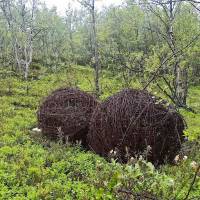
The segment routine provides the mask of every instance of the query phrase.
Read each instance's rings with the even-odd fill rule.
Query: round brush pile
[[[39,128],[41,128],[43,134],[52,139],[56,139],[60,137],[67,139],[73,142],[82,140],[82,144],[86,144],[86,136],[88,132],[88,128],[90,119],[93,111],[95,107],[96,107],[98,103],[96,99],[91,95],[77,89],[71,88],[62,88],[64,89],[59,89],[55,91],[47,97],[41,105],[38,112],[38,118]]]
[[[92,150],[106,158],[110,152],[116,152],[119,161],[126,162],[131,156],[140,155],[146,151],[147,155],[146,154],[147,159],[155,164],[161,164],[167,161],[172,161],[179,150],[180,150],[181,144],[184,138],[183,133],[185,124],[180,114],[166,106],[159,99],[145,91],[130,89],[124,89],[124,90],[110,97],[96,108],[91,118],[89,134],[87,138],[89,146]]]

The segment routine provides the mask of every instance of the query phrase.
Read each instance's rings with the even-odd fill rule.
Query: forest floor
[[[194,161],[200,164],[200,146],[199,142],[200,130],[200,86],[191,87],[188,102],[191,107],[196,110],[196,114],[185,111],[181,111],[187,122],[188,128],[184,133],[189,137],[189,141],[184,144],[183,150],[188,158],[179,162],[177,165],[164,165],[157,169],[151,164],[142,159],[136,160],[134,164],[130,163],[122,165],[118,163],[113,159],[109,162],[91,152],[86,152],[81,146],[59,143],[50,142],[39,134],[31,131],[37,124],[37,110],[40,103],[44,97],[57,88],[67,86],[76,86],[86,91],[92,91],[93,73],[91,69],[80,67],[76,67],[63,72],[47,74],[41,75],[40,79],[26,82],[13,77],[8,77],[0,80],[0,184],[0,199],[30,200],[47,199],[78,199],[82,200],[97,199],[151,199],[170,200],[175,199],[186,200],[187,194],[190,193],[188,199],[200,199],[200,177],[197,175],[194,185],[193,183],[195,171],[190,164]],[[113,78],[109,73],[104,73],[101,81],[103,92],[101,98],[103,99],[122,88],[123,86],[117,77]],[[140,87],[135,80],[133,87]]]

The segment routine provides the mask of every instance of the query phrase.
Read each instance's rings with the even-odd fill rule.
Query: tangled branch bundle
[[[68,140],[73,142],[77,140],[81,140],[84,145],[86,142],[86,136],[88,132],[88,128],[91,115],[94,109],[98,103],[96,99],[91,95],[77,89],[71,88],[62,88],[64,89],[59,89],[55,91],[49,96],[47,97],[41,105],[38,112],[38,118],[39,128],[41,128],[44,135],[45,135],[52,139],[55,139],[61,136],[68,137]]]
[[[102,104],[98,105],[93,114],[91,120],[90,128],[88,136],[88,142],[91,149],[102,156],[107,157],[112,150],[116,151],[120,160],[124,162],[127,161],[128,157],[143,153],[147,147],[150,147],[147,157],[147,159],[151,161],[155,164],[161,164],[167,161],[172,161],[180,148],[183,140],[184,121],[179,113],[167,106],[166,106],[157,98],[145,91],[130,89],[124,89],[124,90],[110,97],[104,102]]]

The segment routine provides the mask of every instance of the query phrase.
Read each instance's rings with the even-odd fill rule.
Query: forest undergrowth
[[[200,146],[199,142],[200,130],[200,86],[190,87],[188,105],[194,109],[196,113],[180,110],[187,122],[188,128],[185,132],[189,140],[185,142],[180,155],[174,165],[166,164],[157,169],[150,163],[144,160],[145,155],[140,155],[130,159],[129,163],[121,165],[111,157],[109,162],[91,152],[86,151],[79,145],[63,144],[62,141],[56,143],[48,140],[39,133],[32,131],[33,127],[37,127],[37,111],[39,104],[45,96],[57,88],[66,86],[77,87],[89,92],[93,91],[93,72],[90,68],[74,67],[67,70],[56,73],[44,73],[35,80],[23,81],[13,76],[8,76],[0,80],[0,185],[0,199],[8,199],[19,200],[32,199],[30,200],[47,199],[78,199],[82,200],[97,199],[146,199],[165,200],[180,199],[180,200],[193,199],[200,200],[200,172],[195,174],[195,170],[194,163],[200,163]],[[101,98],[104,99],[124,87],[119,77],[111,78],[109,73],[103,72],[101,80],[101,87],[102,89]],[[141,88],[135,79],[131,85],[135,88]]]

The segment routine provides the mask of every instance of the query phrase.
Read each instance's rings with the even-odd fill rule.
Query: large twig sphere
[[[41,128],[43,134],[52,139],[56,139],[60,137],[68,138],[68,140],[74,142],[77,140],[81,140],[83,144],[86,144],[86,136],[88,132],[88,127],[91,115],[94,109],[98,103],[94,96],[87,93],[74,88],[63,88],[55,91],[44,100],[39,109],[38,114],[38,118],[39,128]]]
[[[146,150],[147,154],[147,159],[151,161],[155,164],[160,164],[166,161],[172,161],[180,148],[183,140],[184,121],[179,113],[169,107],[164,105],[159,99],[145,91],[130,89],[124,89],[124,90],[110,97],[97,107],[92,116],[88,138],[88,142],[91,149],[92,150],[101,155],[107,157],[110,152],[117,151],[118,159],[123,162],[127,161],[128,157],[143,154]]]

